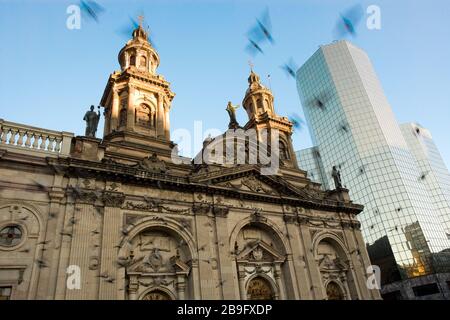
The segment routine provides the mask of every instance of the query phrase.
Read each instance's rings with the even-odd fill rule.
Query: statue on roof
[[[335,185],[336,189],[341,189],[342,187],[342,183],[340,171],[339,170],[338,171],[336,166],[333,166],[332,171],[332,175]]]
[[[97,114],[94,110],[95,107],[91,104],[90,111],[87,111],[83,119],[84,120],[86,121],[86,125],[85,136],[95,138],[99,120],[100,118],[100,105],[98,108],[98,112]]]
[[[239,123],[237,122],[236,115],[236,109],[240,108],[239,107],[239,105],[234,105],[229,101],[227,105],[226,111],[228,112],[230,118],[229,129],[234,129],[239,128]]]

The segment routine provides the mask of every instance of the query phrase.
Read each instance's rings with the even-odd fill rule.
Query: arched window
[[[140,55],[140,66],[145,68],[147,65],[147,59],[146,57],[142,55],[141,57]]]
[[[141,104],[140,106],[136,108],[136,113],[135,118],[136,124],[145,127],[154,127],[155,125],[155,113],[151,107],[145,104]]]
[[[122,107],[121,111],[120,109],[119,120],[119,124],[120,128],[122,126],[126,126],[127,118],[127,109],[125,107]]]
[[[344,296],[342,290],[338,284],[336,282],[332,281],[330,282],[329,282],[326,288],[326,292],[327,294],[328,300],[344,300]]]
[[[257,102],[258,113],[262,113],[264,112],[264,108],[263,103],[261,99],[258,99]]]
[[[135,55],[131,55],[130,60],[130,66],[135,66],[136,64],[136,57]]]
[[[247,292],[247,298],[250,300],[271,300],[275,297],[274,296],[270,283],[267,280],[263,278],[258,276],[249,281]]]
[[[268,110],[272,109],[270,108],[270,104],[268,99],[264,99],[265,104]]]
[[[289,157],[289,152],[284,142],[280,141],[279,146],[279,155],[281,160],[287,160],[291,157]]]
[[[143,300],[172,300],[170,296],[165,292],[161,290],[153,290],[145,295],[142,299]]]

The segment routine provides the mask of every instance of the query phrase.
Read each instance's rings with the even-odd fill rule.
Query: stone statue
[[[338,189],[342,188],[342,184],[340,172],[341,171],[337,170],[336,166],[333,166],[332,171],[332,175],[335,185],[336,189]]]
[[[145,158],[137,165],[150,172],[155,173],[166,173],[167,169],[164,161],[159,159],[156,153],[154,153],[146,158]]]
[[[91,104],[90,111],[87,111],[83,119],[84,120],[86,121],[86,125],[85,136],[95,138],[99,120],[100,118],[100,105],[98,108],[99,110],[97,114],[94,110],[94,106],[92,105]]]
[[[234,106],[229,100],[226,110],[228,112],[230,119],[229,128],[232,129],[232,128],[235,129],[239,127],[239,125],[236,119],[236,109],[239,108],[239,105]]]

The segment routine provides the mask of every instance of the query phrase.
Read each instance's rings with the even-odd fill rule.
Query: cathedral
[[[0,299],[179,300],[199,299],[262,300],[343,300],[380,299],[379,291],[368,285],[371,267],[357,217],[364,207],[349,200],[348,190],[337,184],[336,189],[324,191],[298,167],[291,140],[292,124],[287,118],[276,114],[272,92],[262,84],[258,75],[251,70],[242,104],[249,120],[242,128],[235,119],[234,106],[229,103],[230,124],[223,136],[206,138],[200,153],[193,160],[178,156],[176,144],[171,141],[169,116],[175,95],[162,75],[156,73],[161,59],[148,40],[148,33],[139,25],[118,55],[120,70],[110,75],[100,103],[104,110],[104,130],[102,139],[94,137],[100,114],[92,109],[86,115],[87,128],[84,136],[33,127],[0,119]],[[268,175],[266,163],[246,161],[252,158],[249,135],[232,135],[238,132],[253,132],[256,144],[263,142],[275,151],[262,153],[277,161],[277,170]],[[243,151],[244,158],[225,161],[220,147],[231,135],[233,142],[231,148],[225,147],[224,151]]]

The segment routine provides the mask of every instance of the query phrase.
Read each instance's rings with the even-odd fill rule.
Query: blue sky
[[[267,74],[271,75],[270,85],[275,96],[276,110],[280,115],[303,114],[294,81],[286,76],[279,67],[292,56],[300,67],[320,46],[334,40],[333,31],[339,12],[359,2],[365,7],[374,3],[381,8],[381,30],[368,30],[363,20],[358,29],[358,36],[349,40],[368,52],[399,123],[415,121],[430,129],[446,164],[450,166],[449,122],[450,116],[450,27],[448,20],[450,0],[423,1],[411,0],[381,1],[301,0],[255,1],[251,0],[233,1],[210,0],[132,1],[97,0],[106,9],[98,24],[92,21],[82,21],[81,30],[66,29],[66,7],[79,1],[51,0],[0,0],[0,79],[0,118],[46,128],[83,134],[85,125],[82,119],[85,112],[91,104],[98,104],[110,73],[118,69],[117,54],[127,39],[116,32],[129,22],[128,16],[136,17],[143,10],[161,59],[159,71],[170,82],[176,95],[171,113],[171,128],[193,129],[195,120],[203,120],[203,130],[210,128],[227,129],[228,117],[225,108],[228,100],[241,104],[246,89],[249,70],[245,33],[267,5],[270,10],[275,46],[265,46],[265,54],[252,59],[256,70],[268,86]],[[294,134],[293,141],[296,149],[312,146],[307,128]],[[243,108],[238,110],[238,119],[242,124],[247,121]]]

